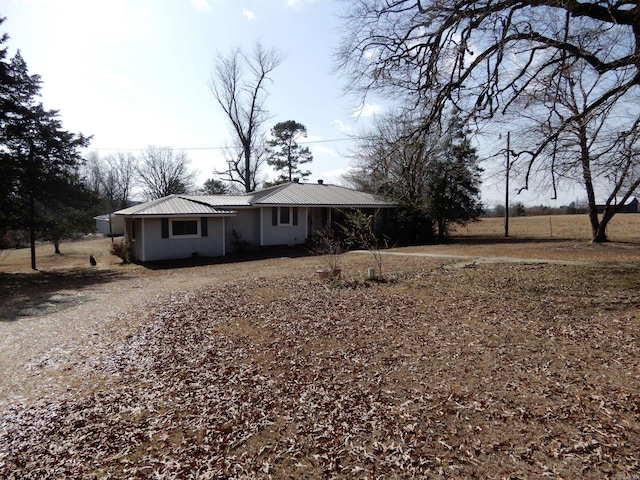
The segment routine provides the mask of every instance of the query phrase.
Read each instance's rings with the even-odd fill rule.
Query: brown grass
[[[588,241],[592,238],[588,216],[584,215],[560,215],[525,217],[509,217],[509,236],[515,238],[569,240]],[[638,242],[640,238],[640,214],[617,214],[608,225],[607,234],[610,240],[616,242]],[[467,226],[454,229],[453,234],[457,236],[494,237],[500,237],[504,235],[504,218],[484,218],[478,222],[472,223]]]

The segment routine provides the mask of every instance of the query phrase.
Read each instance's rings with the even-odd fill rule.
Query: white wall
[[[186,238],[162,238],[161,218],[145,218],[142,236],[137,232],[137,243],[143,243],[143,251],[138,253],[138,258],[143,261],[151,261],[189,258],[196,254],[202,257],[224,256],[224,245],[223,218],[219,217],[207,217],[208,237]],[[199,222],[200,217],[196,217]]]
[[[110,232],[108,219],[96,219],[96,229],[101,233],[105,235],[111,234],[115,236],[124,234],[124,217],[115,215],[111,217],[112,228],[111,226],[111,232]]]
[[[272,226],[272,207],[263,207],[260,212],[263,231],[261,245],[263,246],[286,245],[295,245],[302,244],[306,241],[307,235],[307,219],[308,209],[305,207],[298,207],[298,225],[282,225]]]
[[[256,250],[260,245],[260,208],[251,208],[249,209],[236,209],[236,216],[225,218],[225,233],[226,253],[232,253],[238,249],[237,240],[233,234],[234,230],[238,234],[240,241],[243,242],[243,248],[249,251]]]

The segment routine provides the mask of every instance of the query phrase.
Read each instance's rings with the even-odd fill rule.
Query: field
[[[4,374],[0,383],[0,478],[587,478],[640,479],[640,215],[620,215],[611,227],[609,245],[591,245],[581,229],[586,217],[551,217],[512,218],[512,238],[504,240],[501,219],[488,219],[460,230],[450,244],[394,249],[383,257],[383,280],[364,282],[364,271],[375,264],[370,253],[348,253],[341,258],[343,278],[332,283],[320,281],[314,272],[324,263],[321,257],[275,255],[270,258],[236,258],[199,265],[122,266],[107,254],[108,240],[63,244],[64,259],[42,255],[41,272],[29,273],[26,252],[11,251],[1,258],[0,272],[0,366]],[[98,267],[88,267],[88,253],[96,255]]]

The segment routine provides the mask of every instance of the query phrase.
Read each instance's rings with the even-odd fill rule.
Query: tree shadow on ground
[[[235,253],[217,257],[201,257],[199,256],[185,259],[145,262],[142,266],[151,270],[160,270],[185,268],[197,266],[201,266],[238,263],[279,258],[296,258],[312,256],[306,247],[289,247],[265,248],[255,252]]]
[[[43,315],[84,303],[91,297],[82,291],[87,287],[125,279],[129,277],[120,272],[109,270],[82,268],[72,268],[52,271],[38,271],[26,273],[10,273],[0,272],[0,321],[12,321],[26,317]]]

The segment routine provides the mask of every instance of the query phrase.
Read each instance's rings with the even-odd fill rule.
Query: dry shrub
[[[115,242],[111,244],[110,253],[111,254],[121,259],[122,263],[126,264],[131,263],[133,258],[131,252],[131,248],[129,242],[125,240],[119,242]]]

